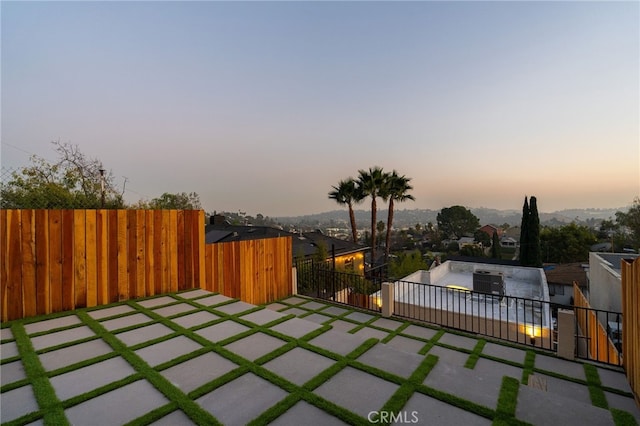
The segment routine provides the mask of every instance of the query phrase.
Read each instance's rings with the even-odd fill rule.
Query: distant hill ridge
[[[577,209],[567,209],[549,213],[543,212],[539,213],[541,224],[560,225],[573,222],[586,223],[608,219],[615,219],[615,213],[619,211],[627,212],[630,206],[626,207],[601,209],[597,208]],[[309,225],[325,225],[332,223],[348,226],[348,212],[346,208],[320,213],[307,215],[277,218],[278,222],[283,223]],[[502,210],[487,208],[469,208],[479,219],[481,224],[490,224],[501,225],[506,223],[512,226],[519,226],[521,221],[521,210]],[[394,227],[401,227],[415,226],[418,222],[423,225],[429,222],[436,223],[437,216],[440,210],[422,209],[399,209],[394,211]],[[358,227],[370,225],[370,211],[365,209],[359,209],[354,211]],[[387,209],[378,209],[378,220],[386,221]]]

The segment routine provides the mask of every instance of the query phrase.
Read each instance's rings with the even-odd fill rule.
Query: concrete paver
[[[321,325],[302,319],[297,318],[293,318],[278,324],[270,328],[273,330],[288,336],[296,338],[299,338],[321,327]]]
[[[192,311],[196,309],[192,305],[185,303],[176,304],[159,308],[153,310],[153,312],[164,317],[168,317],[187,312]]]
[[[125,332],[120,333],[115,335],[118,339],[126,345],[131,346],[151,340],[171,334],[174,331],[160,323],[156,323],[138,328]]]
[[[437,343],[442,343],[451,346],[464,349],[473,350],[477,344],[477,340],[472,338],[467,337],[451,333],[444,333],[440,338]]]
[[[353,335],[331,330],[326,332],[309,341],[310,344],[344,356],[351,352],[362,344],[366,339]]]
[[[410,353],[417,353],[425,346],[425,342],[413,339],[408,338],[403,336],[397,335],[386,344],[397,349]]]
[[[4,329],[0,329],[0,340],[6,340],[13,339],[13,334],[10,328],[2,328]]]
[[[328,306],[328,305],[314,301],[309,301],[309,302],[299,305],[302,308],[310,310],[317,310],[325,307]]]
[[[632,397],[628,397],[610,392],[605,391],[605,396],[607,400],[609,407],[619,409],[630,413],[635,419],[639,426],[640,424],[640,409]]]
[[[312,392],[328,400],[346,408],[367,419],[369,412],[380,410],[384,404],[395,392],[399,386],[395,384],[350,367],[346,367]]]
[[[412,424],[435,425],[454,425],[477,426],[488,426],[492,424],[491,420],[474,414],[423,394],[418,393],[414,393],[399,413],[401,416],[400,420],[393,423],[393,425]]]
[[[36,401],[31,385],[26,385],[6,392],[0,393],[0,407],[2,408],[0,411],[0,422],[5,423],[18,418],[33,411],[37,411],[39,407]]]
[[[15,357],[19,355],[19,351],[17,345],[14,340],[10,342],[4,343],[0,345],[0,359],[7,359]]]
[[[520,385],[518,393],[516,411],[516,418],[523,421],[536,425],[544,426],[551,425],[613,425],[614,423],[610,411],[589,404],[585,404],[573,399],[562,396],[557,394],[546,392],[527,386]]]
[[[169,296],[161,296],[150,299],[137,301],[135,302],[140,305],[147,308],[151,308],[170,304],[174,303],[178,300]]]
[[[199,335],[210,341],[215,343],[249,330],[250,328],[230,320],[228,320],[198,330],[195,332]]]
[[[311,299],[301,298],[302,297],[292,296],[294,297],[290,297],[282,301],[284,303],[291,305],[301,304],[301,303],[309,301]]]
[[[381,317],[369,325],[381,328],[382,328],[393,331],[397,330],[399,327],[403,325],[403,323],[402,322]]]
[[[198,298],[204,296],[211,295],[211,292],[205,290],[199,289],[195,289],[197,290],[192,290],[180,293],[177,296],[181,298],[188,299],[193,299]]]
[[[315,376],[335,363],[335,361],[305,349],[297,347],[264,364],[263,367],[273,372],[298,385],[302,385]]]
[[[284,304],[278,303],[273,303],[268,305],[267,304],[266,308],[271,310],[278,311],[289,307],[289,306]]]
[[[319,324],[323,324],[333,319],[332,317],[324,315],[317,313],[313,313],[313,314],[303,317],[304,320],[310,321]]]
[[[381,340],[388,336],[389,333],[381,330],[375,329],[368,327],[363,327],[363,328],[354,333],[353,334],[366,340],[366,339],[371,338],[375,338]]]
[[[16,382],[23,379],[27,378],[22,361],[18,360],[0,365],[0,384],[4,385]]]
[[[95,336],[95,335],[88,326],[80,326],[73,328],[59,331],[46,334],[31,338],[32,344],[35,350],[38,350],[63,344],[83,339],[88,337]]]
[[[156,426],[183,426],[196,425],[182,410],[176,410],[171,413],[152,423],[149,425]]]
[[[65,410],[65,414],[72,425],[111,426],[117,424],[124,424],[170,402],[146,380],[140,380],[80,403]],[[132,395],[135,395],[135,403],[131,403]]]
[[[213,306],[221,304],[232,300],[234,299],[219,294],[211,296],[208,297],[192,300],[196,303],[205,306]]]
[[[197,399],[197,403],[217,418],[223,425],[236,426],[246,425],[250,421],[287,396],[287,392],[252,373],[248,373],[232,381]]]
[[[523,364],[526,356],[526,351],[519,349],[502,345],[496,344],[491,342],[487,342],[483,348],[482,353],[491,356],[504,359]]]
[[[479,375],[483,377],[498,374],[504,376],[512,377],[521,382],[523,369],[507,364],[487,359],[479,358],[473,370]]]
[[[216,306],[214,309],[231,315],[241,313],[249,310],[255,308],[255,305],[243,302],[236,302],[220,306]]]
[[[113,348],[101,339],[96,339],[90,341],[81,343],[53,351],[40,354],[39,357],[41,364],[46,371],[51,371],[77,363],[82,361],[87,360],[112,352]]]
[[[29,335],[41,332],[53,330],[59,328],[64,328],[73,325],[80,324],[81,320],[75,315],[66,316],[37,322],[25,325],[25,330]]]
[[[339,419],[316,407],[304,401],[299,401],[292,407],[274,421],[269,424],[272,426],[298,426],[302,425],[309,426],[339,426],[348,424],[343,422]]]
[[[291,308],[287,309],[278,311],[286,315],[297,315],[295,316],[303,315],[309,313],[309,311],[297,308]]]
[[[128,327],[145,323],[152,322],[153,319],[142,313],[135,313],[135,314],[124,316],[109,320],[103,321],[100,323],[106,330],[112,331]]]
[[[178,357],[200,349],[202,346],[194,341],[184,336],[178,336],[168,340],[158,343],[136,350],[135,353],[147,362],[150,366],[154,367],[161,364],[169,361]]]
[[[625,392],[631,393],[632,391],[630,386],[623,371],[619,370],[615,371],[609,369],[601,368],[597,368],[601,384],[608,387],[618,389]]]
[[[330,307],[324,309],[320,312],[324,314],[328,314],[334,316],[340,316],[345,313],[348,312],[348,309],[343,308],[336,306],[328,306]]]
[[[108,308],[99,308],[99,309],[87,312],[88,315],[94,319],[98,320],[135,311],[135,309],[130,306],[126,305],[121,305]]]
[[[207,383],[233,370],[238,367],[235,363],[215,353],[209,352],[176,365],[162,371],[159,373],[181,390],[186,393],[190,392]]]
[[[415,325],[412,324],[407,327],[401,331],[401,333],[415,337],[417,337],[429,340],[436,334],[437,334],[438,330],[430,328]]]
[[[85,367],[52,377],[50,381],[59,399],[62,401],[89,391],[93,390],[131,375],[136,371],[122,357],[115,357]]]
[[[277,320],[286,316],[287,315],[268,309],[264,309],[257,311],[241,316],[242,320],[246,320],[258,325],[263,325],[273,321]]]
[[[539,373],[535,374],[545,380],[547,385],[547,392],[553,394],[566,397],[566,398],[576,400],[585,404],[591,404],[590,394],[587,386],[577,383],[565,380]]]
[[[172,319],[172,323],[173,322],[185,328],[190,328],[213,321],[219,319],[220,317],[212,313],[205,311],[199,311],[194,313],[181,316],[177,318]]]
[[[404,352],[384,344],[378,343],[360,356],[357,360],[363,363],[408,379],[411,375],[424,359],[424,357],[416,354]]]
[[[586,380],[583,364],[549,356],[536,354],[534,368],[549,371],[582,380]]]
[[[234,353],[241,356],[246,359],[253,361],[285,345],[286,342],[277,338],[259,332],[226,345],[225,348]]]
[[[432,355],[438,356],[442,360],[446,360],[447,363],[461,368],[465,365],[469,357],[469,354],[462,352],[438,346],[433,346],[427,354]]]
[[[328,324],[329,325],[335,330],[346,332],[348,332],[352,330],[358,326],[360,324],[358,324],[338,319],[333,321]]]
[[[365,323],[370,320],[374,318],[374,315],[368,314],[361,312],[356,311],[344,316],[344,318],[347,318],[353,321],[355,321],[361,323]]]

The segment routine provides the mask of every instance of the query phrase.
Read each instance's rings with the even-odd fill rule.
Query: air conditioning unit
[[[505,293],[504,276],[503,278],[503,273],[483,270],[476,270],[473,274],[473,291],[486,294],[494,294],[503,297]]]

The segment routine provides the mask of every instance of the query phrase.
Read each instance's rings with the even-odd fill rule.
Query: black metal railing
[[[622,313],[554,303],[542,300],[504,295],[475,292],[459,286],[442,286],[398,280],[393,282],[394,290],[394,315],[429,323],[557,352],[557,313],[559,309],[574,310],[576,322],[574,337],[577,357],[615,365],[622,365],[621,343]],[[385,279],[379,276],[365,276],[333,270],[330,262],[296,262],[299,293],[318,298],[371,310],[379,310],[381,305],[381,286]],[[584,318],[595,315],[596,321],[589,321]],[[597,329],[601,326],[605,332]]]

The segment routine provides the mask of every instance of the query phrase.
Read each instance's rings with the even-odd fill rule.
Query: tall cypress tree
[[[500,259],[501,257],[501,252],[500,241],[498,235],[498,231],[494,232],[492,238],[491,257],[496,259]]]
[[[531,196],[530,199],[528,232],[529,234],[528,240],[529,244],[528,258],[529,262],[528,266],[538,267],[542,266],[541,248],[540,237],[540,226],[536,196]]]
[[[529,207],[527,197],[525,197],[523,208],[521,224],[520,241],[519,260],[521,265],[526,266],[529,260]]]

